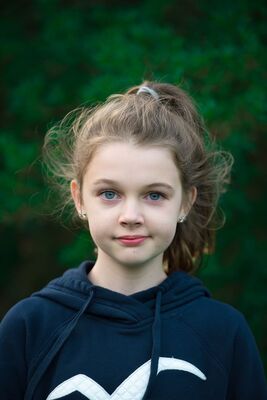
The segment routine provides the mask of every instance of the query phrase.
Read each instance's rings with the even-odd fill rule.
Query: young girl
[[[181,89],[172,85],[152,82],[145,82],[121,95],[113,95],[104,104],[92,109],[82,109],[73,121],[73,114],[47,133],[44,149],[47,162],[62,188],[69,197],[65,199],[68,204],[73,200],[77,214],[88,227],[97,249],[96,261],[83,261],[79,267],[66,271],[63,276],[52,281],[45,288],[14,306],[1,323],[0,338],[0,383],[2,400],[50,400],[54,399],[127,400],[151,399],[156,400],[267,400],[267,390],[263,369],[254,339],[243,316],[232,307],[212,299],[200,280],[192,276],[204,254],[212,248],[214,230],[218,224],[215,211],[218,198],[228,180],[232,160],[227,154],[213,150],[201,119],[188,95]]]

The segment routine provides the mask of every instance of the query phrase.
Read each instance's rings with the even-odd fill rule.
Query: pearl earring
[[[186,215],[184,215],[178,218],[178,223],[183,223],[186,219]]]
[[[83,211],[81,210],[79,213],[79,217],[84,220],[88,219],[87,218],[87,214]]]

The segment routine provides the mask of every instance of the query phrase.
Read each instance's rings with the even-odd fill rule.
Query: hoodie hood
[[[47,299],[73,311],[73,317],[62,329],[50,350],[40,362],[37,368],[35,367],[28,385],[25,400],[30,400],[43,375],[66,341],[70,336],[82,317],[87,314],[104,320],[110,323],[130,326],[142,321],[151,321],[151,353],[150,374],[142,400],[150,398],[150,391],[157,375],[161,344],[161,320],[162,316],[198,299],[204,296],[209,297],[210,295],[199,279],[180,271],[174,273],[168,277],[159,285],[127,296],[102,287],[93,285],[88,278],[88,272],[93,268],[94,262],[86,261],[77,268],[66,271],[62,277],[52,280],[44,289],[32,295]]]
[[[181,271],[175,272],[167,278],[159,285],[127,296],[99,286],[95,286],[88,280],[88,274],[94,265],[94,263],[89,261],[85,261],[77,268],[68,270],[59,278],[53,280],[42,290],[33,295],[47,298],[68,308],[73,309],[74,312],[80,310],[88,299],[88,297],[92,291],[94,300],[91,302],[90,307],[86,312],[96,315],[101,318],[107,318],[120,323],[130,323],[141,319],[148,318],[154,315],[156,295],[160,291],[162,295],[161,306],[161,314],[163,314],[193,301],[202,296],[210,296],[207,290],[199,279],[191,276]]]

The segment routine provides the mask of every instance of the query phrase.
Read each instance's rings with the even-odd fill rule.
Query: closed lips
[[[122,237],[118,237],[118,239],[122,239],[131,240],[145,238],[148,236],[120,236]]]

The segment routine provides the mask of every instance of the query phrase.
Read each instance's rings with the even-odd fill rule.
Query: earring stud
[[[87,214],[83,211],[80,211],[79,213],[79,217],[84,220],[88,219],[87,218]]]
[[[186,215],[184,215],[178,218],[178,223],[183,223],[186,219]]]

